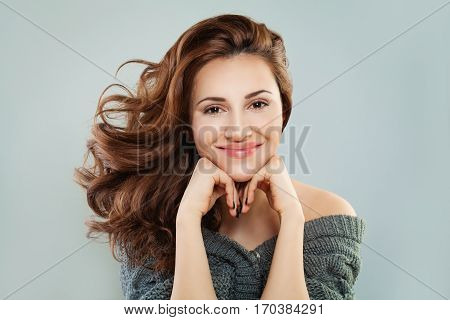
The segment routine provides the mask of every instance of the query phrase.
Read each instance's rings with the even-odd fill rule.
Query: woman
[[[121,284],[126,299],[354,299],[353,287],[360,270],[361,261],[359,250],[365,228],[365,221],[358,217],[349,203],[338,195],[300,182],[289,177],[283,161],[277,154],[277,148],[292,109],[292,84],[287,71],[288,62],[281,35],[243,15],[218,15],[199,22],[183,33],[159,63],[131,60],[148,65],[138,80],[137,94],[113,95],[100,101],[96,115],[101,115],[102,123],[94,123],[87,150],[94,155],[94,167],[76,169],[76,181],[87,190],[88,205],[105,221],[88,221],[89,233],[104,232],[108,234],[113,255],[121,264]],[[105,114],[123,112],[126,116],[126,125],[122,127],[109,123]],[[105,109],[107,102],[118,102],[118,108]],[[115,248],[119,248],[120,260],[116,257]]]

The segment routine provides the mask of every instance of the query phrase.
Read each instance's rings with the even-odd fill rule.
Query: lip
[[[220,150],[224,151],[227,156],[240,159],[245,158],[253,154],[262,144],[263,143],[259,144],[255,144],[251,147],[244,148],[238,149],[227,148],[221,147],[216,147]]]
[[[262,143],[248,142],[248,143],[241,145],[234,145],[216,146],[216,147],[221,149],[236,150],[244,150],[254,148],[259,146],[263,144]]]

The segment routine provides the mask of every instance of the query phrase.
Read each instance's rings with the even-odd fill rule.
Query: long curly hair
[[[246,16],[231,14],[223,14],[200,21],[184,32],[167,52],[159,63],[138,59],[129,60],[120,65],[116,72],[123,66],[131,62],[146,65],[138,80],[136,92],[132,92],[123,85],[111,84],[100,95],[83,164],[74,170],[74,181],[86,190],[88,206],[95,212],[94,219],[85,219],[88,229],[87,238],[97,238],[91,234],[107,234],[114,259],[123,263],[122,252],[131,265],[145,266],[149,258],[154,260],[153,270],[171,273],[175,271],[176,217],[178,208],[199,156],[196,149],[191,128],[190,102],[194,76],[207,63],[215,58],[232,57],[242,53],[253,54],[264,58],[274,75],[280,91],[283,111],[283,131],[289,118],[292,107],[292,82],[288,73],[288,62],[282,37],[262,23],[258,23]],[[202,219],[201,225],[215,231],[219,229],[221,222],[221,212],[217,202]],[[111,86],[118,86],[127,93],[102,97]],[[121,126],[111,121],[122,115],[125,120]],[[94,160],[92,165],[87,164],[91,154]],[[107,103],[114,103],[114,108],[106,108]],[[97,215],[102,221],[95,220]]]

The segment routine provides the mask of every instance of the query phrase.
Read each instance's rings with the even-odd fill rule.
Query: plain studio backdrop
[[[339,194],[350,202],[359,216],[365,219],[368,227],[361,248],[362,264],[355,288],[355,299],[442,299],[450,297],[450,271],[449,109],[450,5],[442,0],[416,1],[256,1],[216,3],[197,1],[151,2],[95,1],[5,1],[0,3],[1,112],[0,245],[0,296],[9,299],[123,299],[119,279],[119,264],[114,260],[107,243],[88,241],[83,221],[92,214],[83,191],[72,179],[74,168],[81,165],[100,92],[109,84],[122,82],[133,88],[143,67],[132,64],[125,66],[114,80],[116,68],[126,60],[136,58],[158,61],[184,31],[198,21],[218,14],[233,13],[247,15],[284,36],[294,88],[293,99],[295,105],[279,150],[293,178]],[[307,130],[300,157],[295,155],[295,146]]]

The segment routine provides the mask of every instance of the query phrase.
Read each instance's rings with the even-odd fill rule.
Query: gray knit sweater
[[[339,215],[331,215],[304,222],[304,270],[307,288],[311,300],[330,300],[355,299],[353,287],[361,268],[360,247],[366,226],[365,220],[357,216]],[[206,228],[201,228],[214,288],[218,299],[223,300],[233,300],[244,299],[251,300],[260,299],[267,280],[278,234],[265,241],[253,250],[249,251],[237,242],[224,235]],[[159,273],[150,271],[142,267],[130,268],[126,260],[120,267],[120,278],[122,290],[126,299],[169,300],[171,296],[174,276],[164,276]]]

